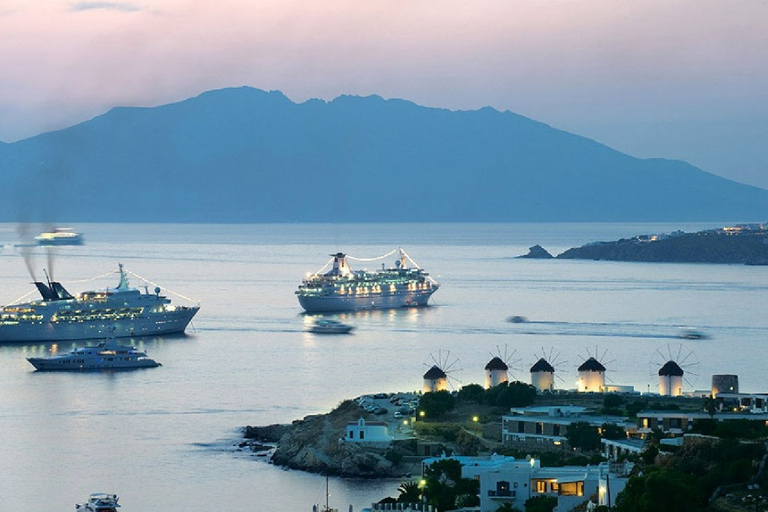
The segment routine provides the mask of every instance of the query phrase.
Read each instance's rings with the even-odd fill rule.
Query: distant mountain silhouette
[[[0,190],[0,221],[202,222],[366,222],[667,221],[758,220],[768,218],[768,191],[724,179],[679,161],[633,158],[595,142],[512,113],[486,108],[475,111],[454,111],[423,107],[407,101],[367,97],[341,96],[329,102],[314,99],[297,105],[282,94],[244,87],[210,91],[191,99],[154,108],[116,108],[87,122],[10,144],[0,144],[0,165],[4,182]]]

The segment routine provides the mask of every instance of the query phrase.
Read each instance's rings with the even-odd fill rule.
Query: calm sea
[[[742,391],[768,391],[763,345],[768,337],[766,267],[731,265],[653,264],[513,259],[538,242],[554,254],[586,242],[682,229],[688,232],[729,223],[687,225],[600,224],[362,225],[76,225],[88,242],[83,246],[30,251],[30,264],[40,278],[44,267],[73,292],[116,285],[116,276],[78,283],[117,269],[117,262],[150,281],[201,304],[201,310],[186,335],[133,340],[165,366],[133,372],[77,374],[35,372],[24,358],[49,352],[51,344],[0,345],[0,509],[39,512],[67,511],[92,492],[117,492],[126,511],[308,511],[326,495],[323,477],[277,468],[259,458],[236,450],[240,427],[285,422],[330,409],[344,399],[366,393],[419,389],[426,366],[433,358],[450,360],[453,385],[483,382],[483,367],[494,354],[507,357],[514,377],[527,381],[529,368],[542,353],[554,360],[561,388],[575,387],[577,365],[594,354],[608,367],[609,382],[655,391],[660,357],[685,358],[689,389],[707,389],[713,373],[738,373]],[[293,292],[306,273],[318,270],[338,250],[363,259],[384,254],[400,246],[442,284],[430,308],[341,315],[358,329],[350,336],[318,336],[304,332],[309,319],[302,315]],[[0,226],[0,303],[9,303],[33,290],[14,225]],[[356,510],[396,491],[399,480],[378,482],[331,479],[331,504],[345,511],[351,503]],[[711,337],[682,343],[677,336],[680,326],[693,326]],[[512,315],[525,316],[529,322],[515,324],[505,321]]]

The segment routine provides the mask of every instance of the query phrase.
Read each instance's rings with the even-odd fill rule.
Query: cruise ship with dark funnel
[[[441,286],[427,272],[419,267],[401,248],[384,256],[365,261],[371,261],[385,258],[399,251],[399,255],[393,268],[386,268],[384,263],[379,271],[351,270],[347,260],[348,256],[342,253],[331,254],[333,265],[328,272],[322,273],[329,263],[319,272],[309,275],[301,284],[296,292],[300,304],[308,313],[321,312],[334,312],[426,306],[430,297]]]
[[[0,308],[0,343],[17,342],[40,342],[105,338],[109,334],[115,337],[147,336],[183,332],[198,310],[200,306],[175,306],[156,286],[153,294],[145,287],[144,292],[130,286],[127,273],[119,263],[120,280],[117,287],[85,292],[73,296],[59,282],[47,280],[47,283],[34,282],[43,300],[12,304]]]

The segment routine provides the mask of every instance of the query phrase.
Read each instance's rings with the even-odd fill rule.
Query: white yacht
[[[94,493],[89,496],[89,499],[86,503],[76,504],[74,509],[78,512],[116,512],[116,509],[121,506],[118,503],[119,498],[116,494],[98,493]]]
[[[35,357],[26,359],[39,371],[81,371],[104,370],[124,370],[142,368],[150,368],[160,366],[160,364],[143,352],[132,346],[118,345],[112,333],[110,337],[95,346],[86,346],[61,355],[54,355],[50,357]]]

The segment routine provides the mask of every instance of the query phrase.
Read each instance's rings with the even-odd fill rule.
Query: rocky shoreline
[[[402,457],[393,455],[393,449],[377,449],[341,441],[348,423],[367,416],[356,403],[350,400],[346,400],[328,414],[308,416],[289,425],[247,426],[242,430],[245,440],[239,444],[241,449],[248,449],[260,455],[270,455],[271,462],[282,467],[333,476],[361,478],[380,478],[399,477],[409,472],[414,468],[403,462]]]

